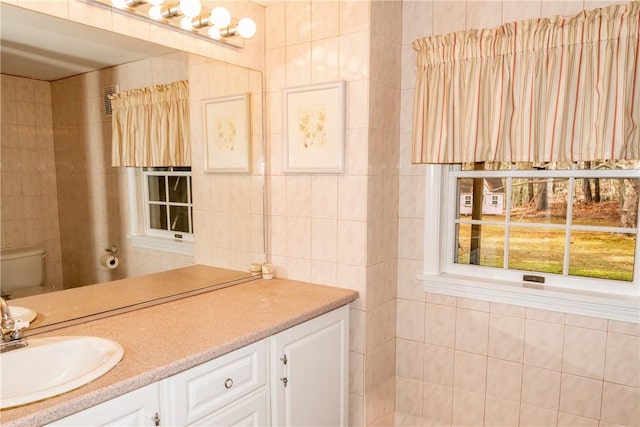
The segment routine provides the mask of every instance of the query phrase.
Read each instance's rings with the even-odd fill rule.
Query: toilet
[[[46,274],[45,271],[45,259],[46,253],[43,248],[36,246],[25,246],[5,249],[0,250],[0,294],[4,298],[10,299],[35,295],[51,291],[54,289],[44,286]]]

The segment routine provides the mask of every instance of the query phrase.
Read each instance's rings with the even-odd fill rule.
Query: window
[[[533,164],[516,164],[492,163],[458,166],[427,165],[427,168],[439,169],[441,174],[427,173],[425,209],[425,273],[421,277],[431,291],[585,314],[600,315],[603,307],[601,298],[626,300],[621,306],[614,304],[616,313],[607,310],[607,317],[626,320],[637,318],[639,294],[638,203],[640,191],[640,170],[637,162],[597,162]],[[428,241],[432,235],[440,235],[440,242]],[[565,305],[558,306],[549,301],[565,300]],[[480,285],[470,292],[468,285]],[[516,287],[520,295],[513,298]],[[593,306],[594,298],[601,305]],[[473,203],[477,197],[482,203]]]
[[[129,207],[130,225],[128,237],[134,247],[173,253],[190,256],[194,256],[193,245],[193,214],[192,181],[190,167],[139,168],[129,167],[127,171],[128,203]]]
[[[151,236],[193,241],[193,221],[192,198],[191,171],[189,167],[156,167],[143,169],[145,223],[146,235]]]

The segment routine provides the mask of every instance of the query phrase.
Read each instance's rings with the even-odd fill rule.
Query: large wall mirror
[[[262,74],[258,71],[172,49],[6,4],[0,3],[2,45],[1,74],[2,224],[1,245],[3,250],[26,247],[41,248],[46,252],[44,285],[50,290],[65,290],[199,264],[225,269],[224,281],[248,278],[251,262],[264,262],[265,250]],[[145,194],[158,193],[160,178],[148,176],[141,168],[111,167],[111,118],[105,96],[112,92],[172,83],[181,79],[189,82],[192,165],[189,178],[163,178],[162,186],[182,186],[178,193],[193,202],[185,222],[193,225],[193,240],[148,236],[146,230],[153,221]],[[206,105],[237,94],[247,97],[248,167],[238,173],[207,168]],[[117,249],[118,265],[115,269],[105,265],[107,250]],[[17,291],[14,297],[33,297]]]

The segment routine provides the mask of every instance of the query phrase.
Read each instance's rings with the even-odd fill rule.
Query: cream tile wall
[[[194,237],[195,263],[248,271],[252,262],[264,262],[265,253],[264,228],[264,198],[263,105],[262,74],[257,71],[195,55],[189,55],[190,106],[192,141],[192,172],[194,193],[194,227],[197,231]],[[249,174],[209,173],[205,171],[206,145],[205,131],[202,118],[204,101],[239,94],[249,94],[251,145],[248,149],[251,165]]]
[[[51,102],[51,88],[49,83],[30,79],[5,75],[0,75],[1,86],[0,93],[1,114],[0,127],[0,143],[2,166],[0,173],[1,201],[1,248],[29,245],[37,245],[46,250],[46,285],[50,287],[58,287],[62,285],[61,251],[59,237],[59,224]]]
[[[424,216],[424,172],[421,166],[410,164],[411,121],[416,58],[410,44],[416,38],[466,29],[497,26],[505,22],[561,14],[574,14],[585,8],[590,9],[609,4],[605,2],[573,1],[420,1],[403,1],[402,84],[400,175],[397,347],[396,426],[466,425],[481,426],[635,426],[640,425],[640,325],[426,293],[414,275],[422,269],[422,223]]]
[[[430,425],[545,425],[617,425],[634,426],[640,424],[640,411],[637,404],[640,400],[640,325],[500,304],[480,302],[469,308],[469,300],[426,293],[424,301],[399,299],[397,347],[397,426]]]
[[[355,425],[393,425],[395,390],[395,280],[397,267],[398,166],[400,91],[400,50],[401,2],[387,2],[303,0],[273,3],[266,7],[266,46],[268,221],[268,251],[278,276],[360,290],[360,299],[352,306],[351,321],[350,424]],[[334,175],[288,175],[283,173],[282,88],[336,81],[346,81],[346,120],[345,173]]]

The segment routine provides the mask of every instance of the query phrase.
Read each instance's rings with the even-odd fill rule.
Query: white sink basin
[[[30,323],[37,317],[37,313],[33,310],[25,307],[9,305],[11,315],[14,320],[19,320],[26,321]]]
[[[103,375],[116,366],[123,356],[124,351],[121,345],[111,340],[89,336],[61,336],[42,338],[28,338],[29,346],[0,354],[0,408],[6,408],[33,402],[55,396],[82,386]]]

